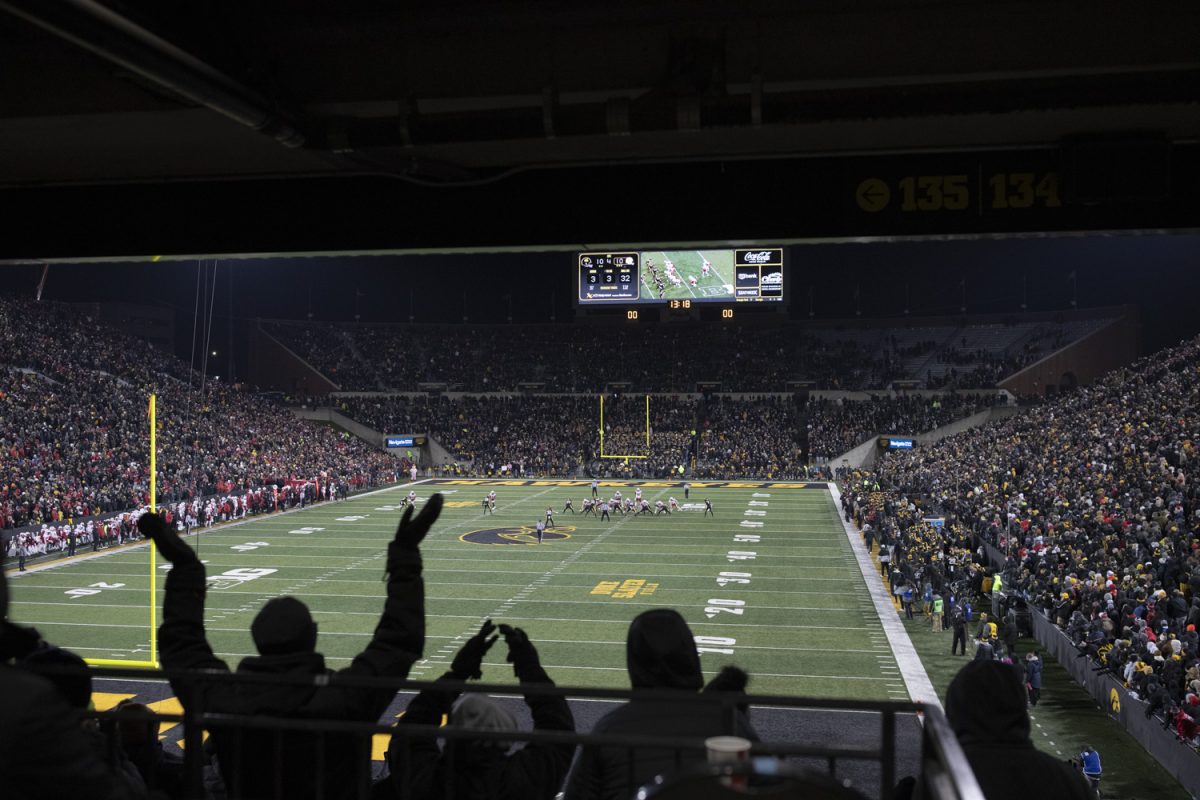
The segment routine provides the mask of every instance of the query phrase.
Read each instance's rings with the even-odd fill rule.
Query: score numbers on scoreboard
[[[640,300],[641,283],[639,278],[640,255],[636,252],[616,253],[585,253],[579,255],[579,299],[581,303],[611,302],[615,301],[624,302]]]

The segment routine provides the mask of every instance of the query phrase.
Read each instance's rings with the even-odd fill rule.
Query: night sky
[[[907,306],[912,316],[960,313],[965,279],[967,313],[1019,313],[1023,302],[1033,311],[1069,309],[1072,298],[1071,272],[1076,273],[1078,307],[1129,304],[1140,306],[1143,316],[1143,349],[1150,352],[1200,331],[1195,305],[1200,296],[1200,236],[1148,235],[799,245],[788,248],[785,286],[793,319],[826,318],[901,316]],[[461,322],[465,313],[471,322],[506,322],[510,312],[514,322],[568,321],[573,318],[574,259],[571,253],[520,253],[237,259],[218,259],[216,293],[211,296],[211,261],[129,262],[51,265],[43,299],[75,302],[120,300],[166,304],[176,309],[177,352],[187,360],[197,298],[198,263],[206,266],[200,273],[201,306],[213,296],[213,347],[226,349],[231,285],[235,338],[254,317],[353,321],[357,313],[363,322],[407,322],[411,312],[417,322]],[[5,294],[32,297],[42,269],[36,265],[3,265]]]

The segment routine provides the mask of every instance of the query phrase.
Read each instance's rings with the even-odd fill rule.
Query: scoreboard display
[[[782,302],[784,298],[784,282],[783,247],[763,247],[705,250],[633,250],[577,253],[578,301],[581,306],[612,304],[663,304],[675,308],[681,303],[712,303],[717,304]]]

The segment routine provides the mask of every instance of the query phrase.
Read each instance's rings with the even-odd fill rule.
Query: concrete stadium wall
[[[997,406],[979,412],[922,434],[889,433],[876,433],[862,443],[830,461],[829,465],[834,468],[845,466],[856,469],[874,464],[880,452],[876,442],[880,437],[903,438],[912,438],[919,445],[928,445],[946,437],[981,425],[992,420],[1005,418],[1020,412],[1016,406]]]
[[[338,391],[339,387],[279,341],[255,325],[252,332],[247,375],[249,382],[261,388],[308,395],[322,395]]]
[[[1020,395],[1043,395],[1052,387],[1060,392],[1064,387],[1064,376],[1071,373],[1079,385],[1088,385],[1108,372],[1126,365],[1138,357],[1140,349],[1140,318],[1132,310],[1108,325],[1023,369],[1001,382],[1002,388]]]
[[[321,407],[316,409],[298,408],[291,409],[298,418],[314,421],[326,422],[336,425],[359,438],[373,447],[384,450],[384,435],[377,431],[352,419],[329,407]]]

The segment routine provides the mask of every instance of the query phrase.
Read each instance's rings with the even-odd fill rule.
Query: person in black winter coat
[[[687,702],[686,695],[698,692],[743,692],[749,676],[737,668],[727,667],[704,688],[699,656],[691,630],[677,611],[658,608],[641,614],[632,621],[627,638],[627,668],[633,689],[677,690],[682,701],[635,699],[601,717],[591,732],[596,735],[655,736],[699,740],[718,735],[733,735],[752,740],[759,739],[742,709],[737,710],[731,723],[719,703]],[[669,748],[583,747],[568,775],[564,800],[624,800],[657,775],[666,774],[706,761],[704,748],[679,752]]]
[[[445,691],[426,689],[416,696],[410,703],[393,736],[387,756],[390,774],[384,786],[379,786],[373,796],[377,800],[390,797],[432,799],[452,796],[460,800],[550,800],[561,786],[575,749],[573,744],[531,743],[507,755],[508,743],[494,740],[447,740],[446,749],[441,751],[433,738],[402,736],[404,725],[438,725],[446,714],[452,726],[497,731],[517,729],[517,722],[507,710],[482,694],[468,694],[456,703],[461,689],[447,687]],[[523,686],[554,686],[540,662],[537,650],[522,629],[501,625],[515,675]],[[464,644],[438,683],[482,678],[481,661],[498,637],[487,638],[497,629],[489,618],[478,633]],[[565,697],[525,695],[535,730],[574,732],[574,718]]]
[[[321,720],[376,722],[396,693],[390,689],[357,689],[323,684],[335,675],[403,679],[423,652],[425,633],[424,593],[419,545],[440,513],[444,498],[435,493],[414,520],[412,507],[406,510],[387,549],[386,596],[383,612],[368,646],[347,667],[332,674],[316,649],[317,627],[303,602],[291,597],[276,597],[267,603],[252,622],[251,634],[260,656],[244,658],[238,666],[238,674],[312,678],[311,683],[214,683],[203,687],[205,711],[257,717],[274,716]],[[282,735],[251,729],[215,728],[210,735],[230,800],[273,798],[300,800],[321,795],[328,800],[354,796],[360,786],[370,781],[369,749],[358,736],[289,732]],[[145,513],[137,525],[173,566],[167,577],[159,640],[162,665],[167,670],[228,670],[228,666],[214,654],[206,638],[203,621],[206,584],[205,568],[192,550],[160,516]],[[171,686],[187,709],[193,688],[191,678],[172,678]]]
[[[1042,680],[1043,663],[1036,653],[1027,653],[1025,665],[1025,680],[1030,706],[1036,706],[1040,699]]]
[[[1067,763],[1035,748],[1030,738],[1030,720],[1026,705],[1026,692],[1011,666],[991,661],[971,661],[961,669],[948,688],[945,708],[947,720],[958,739],[987,800],[1005,800],[1023,797],[1052,797],[1058,800],[1094,800],[1094,796],[1083,777]]]
[[[64,798],[87,798],[91,800],[139,800],[146,797],[146,787],[136,772],[104,757],[105,750],[94,729],[81,723],[80,710],[91,699],[90,676],[83,672],[84,688],[76,692],[63,683],[63,675],[53,681],[8,663],[10,659],[26,660],[31,653],[49,650],[35,629],[7,622],[8,595],[5,575],[0,569],[0,785],[5,798],[60,800]]]

